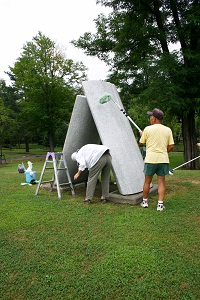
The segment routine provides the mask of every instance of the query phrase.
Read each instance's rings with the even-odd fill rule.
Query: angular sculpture
[[[76,99],[72,113],[71,118],[63,148],[63,153],[65,157],[69,171],[72,182],[73,184],[73,176],[77,171],[77,164],[71,160],[71,154],[84,145],[89,143],[98,144],[100,143],[99,135],[88,105],[86,97],[78,95]],[[77,183],[87,181],[88,172],[84,171],[76,182]],[[63,172],[59,172],[58,176],[61,183],[67,182],[67,177]]]
[[[123,106],[116,88],[113,84],[101,81],[85,81],[82,85],[86,96],[77,96],[70,122],[69,127],[64,145],[63,150],[68,166],[73,183],[73,176],[77,170],[77,164],[71,160],[71,154],[79,148],[88,143],[100,143],[104,144],[110,148],[110,152],[112,156],[112,170],[117,184],[118,190],[121,195],[131,195],[142,192],[144,180],[143,167],[144,165],[142,156],[134,135],[132,128],[128,119],[112,101],[102,104],[100,102],[101,97],[106,94],[107,94],[123,108]],[[87,180],[87,173],[83,174],[79,179],[79,183]],[[58,178],[64,182],[65,178]]]

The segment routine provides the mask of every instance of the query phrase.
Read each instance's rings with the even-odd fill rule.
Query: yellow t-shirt
[[[168,154],[167,149],[168,146],[174,144],[174,142],[172,132],[170,128],[165,126],[161,124],[155,124],[153,125],[147,126],[144,130],[140,139],[140,143],[145,144],[146,144],[146,152],[145,163],[150,163],[154,164],[161,163],[169,163],[169,158]]]

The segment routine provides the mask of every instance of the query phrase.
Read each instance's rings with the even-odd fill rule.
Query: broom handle
[[[127,117],[132,124],[137,128],[139,132],[143,132],[142,131],[132,119],[127,115]]]
[[[199,156],[197,157],[196,157],[188,161],[173,169],[172,170],[172,171],[177,169],[184,165],[188,164],[188,163],[197,159],[200,158],[200,156]]]
[[[143,132],[142,131],[137,125],[128,115],[125,110],[121,108],[119,104],[112,99],[112,100],[118,107],[129,120],[137,129],[139,132]]]

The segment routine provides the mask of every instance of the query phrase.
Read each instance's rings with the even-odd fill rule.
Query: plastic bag
[[[26,170],[24,164],[22,163],[23,164],[18,164],[18,173],[24,173]]]

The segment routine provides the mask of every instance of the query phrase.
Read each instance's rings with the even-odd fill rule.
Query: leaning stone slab
[[[71,154],[84,145],[90,143],[99,144],[100,140],[98,132],[91,113],[87,100],[85,96],[77,96],[72,113],[67,133],[63,148],[63,154],[66,160],[72,183],[74,183],[73,176],[78,170],[76,162],[71,160]],[[62,183],[68,182],[67,177],[64,171],[58,172],[59,182]],[[87,181],[88,174],[87,172],[83,172],[76,182],[77,183]],[[63,167],[62,163],[60,167]]]
[[[102,143],[110,148],[110,150],[112,157],[112,164],[114,176],[118,187],[119,193],[123,195],[130,195],[142,192],[144,180],[143,167],[144,165],[142,156],[129,121],[126,117],[113,101],[102,104],[99,101],[102,96],[106,94],[110,95],[113,100],[123,109],[123,106],[116,88],[113,84],[101,81],[85,81],[83,84],[84,91],[95,124]],[[84,144],[87,144],[86,140]]]

